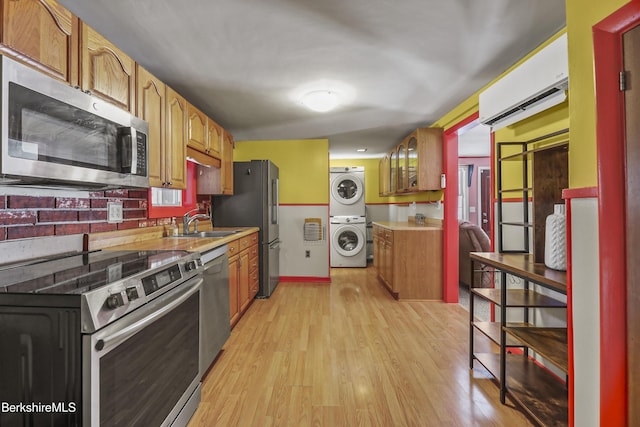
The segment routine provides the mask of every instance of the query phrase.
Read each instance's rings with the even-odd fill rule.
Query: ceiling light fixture
[[[318,112],[327,112],[337,107],[340,103],[340,98],[337,93],[327,90],[316,90],[307,93],[301,97],[301,103],[311,110]]]
[[[355,152],[366,152],[367,150],[367,148],[360,148],[355,150],[357,151]]]

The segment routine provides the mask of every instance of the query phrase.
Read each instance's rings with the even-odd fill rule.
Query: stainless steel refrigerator
[[[275,164],[267,160],[254,160],[247,162],[234,162],[234,194],[230,196],[218,195],[212,197],[212,220],[215,227],[255,226],[260,228],[259,235],[259,287],[258,298],[268,298],[274,291],[279,281],[279,170]]]

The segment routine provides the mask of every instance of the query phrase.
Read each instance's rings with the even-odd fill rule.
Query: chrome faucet
[[[206,214],[199,213],[192,215],[190,215],[194,213],[199,212],[199,208],[188,211],[188,212],[183,215],[183,234],[194,234],[198,233],[198,220],[209,220],[210,216]],[[193,222],[194,224],[194,228],[193,232],[190,232],[190,227]]]

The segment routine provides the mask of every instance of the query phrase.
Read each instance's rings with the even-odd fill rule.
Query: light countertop
[[[423,225],[419,225],[413,222],[403,221],[397,222],[382,221],[378,222],[373,222],[373,225],[377,225],[381,227],[393,230],[400,231],[425,231],[442,230],[442,226],[427,223]]]
[[[193,252],[206,252],[215,248],[226,244],[259,231],[258,227],[214,227],[213,231],[236,230],[242,230],[231,235],[219,238],[183,237],[174,237],[170,236],[152,239],[143,240],[105,248],[109,250],[183,250]]]

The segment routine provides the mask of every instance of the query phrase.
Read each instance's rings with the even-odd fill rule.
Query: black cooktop
[[[24,262],[0,267],[0,294],[80,295],[88,291],[153,268],[160,267],[188,255],[187,251],[114,251],[104,250],[98,251],[77,253],[61,256],[55,256],[29,262]]]

